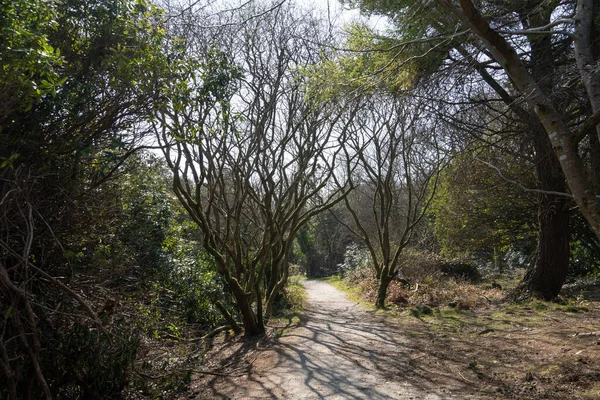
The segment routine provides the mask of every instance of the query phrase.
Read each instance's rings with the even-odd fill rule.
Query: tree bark
[[[594,11],[593,0],[578,0],[575,21],[574,44],[577,66],[588,96],[593,112],[595,113],[600,110],[600,73],[598,72],[597,63],[592,50],[593,9]],[[596,136],[600,139],[600,125],[596,125]]]
[[[567,197],[543,193],[539,195],[538,222],[539,237],[537,247],[529,267],[520,285],[520,289],[536,296],[549,300],[555,298],[559,293],[567,277],[570,254],[569,201]],[[535,162],[539,188],[546,191],[559,192],[565,191],[564,177],[557,159],[541,125],[534,134],[534,145],[536,152]]]
[[[239,298],[236,295],[236,301],[238,305],[238,308],[241,314],[243,326],[244,326],[244,335],[247,337],[258,336],[264,334],[265,330],[264,323],[259,323],[253,310],[252,311],[251,303],[247,297]]]
[[[566,201],[555,196],[548,195],[540,202],[539,225],[539,241],[532,261],[521,284],[521,288],[535,296],[550,300],[558,295],[566,279],[568,268],[565,268],[569,260],[569,214],[565,206]]]
[[[375,304],[377,308],[381,309],[385,308],[385,301],[387,296],[387,292],[391,279],[389,275],[388,267],[383,267],[381,271],[382,271],[379,277],[379,280],[377,296]]]
[[[235,278],[226,278],[230,287],[230,289],[236,301],[238,309],[240,313],[244,330],[245,336],[249,337],[254,336],[265,334],[265,328],[262,319],[258,319],[252,307],[252,302],[250,297],[239,284]]]
[[[219,310],[227,322],[234,331],[236,333],[241,333],[241,329],[235,320],[221,302],[217,300],[217,301],[214,302],[215,307]]]
[[[566,197],[550,194],[540,194],[538,204],[538,240],[537,247],[527,273],[520,285],[520,291],[525,291],[531,293],[540,293],[542,297],[549,298],[555,297],[563,284],[568,270],[570,233],[569,228],[569,214]],[[489,85],[505,102],[529,130],[530,139],[535,151],[534,165],[538,184],[538,189],[550,192],[566,192],[565,178],[560,164],[545,130],[534,113],[521,108],[515,104],[512,99],[502,86],[479,64],[475,64],[475,68]],[[547,87],[552,85],[547,80],[552,74],[552,62],[543,59],[551,55],[549,47],[551,43],[544,41],[536,41],[532,46],[532,65],[534,77],[540,78],[542,85]],[[597,139],[595,135],[590,135],[591,140]]]
[[[570,256],[569,203],[566,197],[553,194],[541,193],[538,197],[538,242],[534,256],[519,288],[533,295],[550,301],[558,295],[567,277]],[[533,146],[535,151],[534,164],[539,189],[548,192],[566,192],[565,178],[561,166],[546,132],[534,113],[530,112],[526,122],[530,128]],[[550,36],[535,36],[529,40],[531,50],[530,73],[545,95],[550,97],[556,80],[554,70],[556,56]],[[541,7],[536,14],[523,15],[524,29],[539,26],[544,26],[550,23],[552,9]]]

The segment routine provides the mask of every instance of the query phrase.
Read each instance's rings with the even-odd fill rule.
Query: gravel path
[[[345,297],[343,293],[332,286],[323,282],[307,280],[303,282],[308,294],[308,303],[304,321],[301,326],[284,335],[266,350],[261,351],[252,364],[252,373],[241,377],[221,378],[214,381],[211,390],[213,398],[238,399],[435,399],[453,399],[445,388],[428,386],[422,375],[417,379],[412,375],[406,340],[401,333],[401,327],[394,326],[377,316],[365,311]]]

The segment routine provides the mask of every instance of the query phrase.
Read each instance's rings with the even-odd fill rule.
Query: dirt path
[[[402,334],[402,328],[364,310],[346,298],[343,293],[326,283],[308,280],[303,282],[308,294],[308,305],[302,325],[283,335],[273,344],[258,352],[252,364],[251,373],[235,377],[216,377],[210,383],[210,393],[206,393],[207,398],[258,399],[438,399],[470,398],[461,388],[453,384],[453,372],[440,369],[427,371],[413,366],[414,361],[427,355],[420,350],[412,349],[408,338]],[[448,382],[448,385],[439,385],[439,381]],[[460,396],[448,394],[463,392]]]

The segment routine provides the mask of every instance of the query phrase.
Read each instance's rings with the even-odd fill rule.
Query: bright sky
[[[374,28],[382,30],[386,29],[387,23],[385,17],[376,16],[369,18],[360,15],[360,12],[356,9],[350,9],[342,5],[339,0],[287,0],[308,7],[314,7],[323,11],[324,15],[328,17],[331,22],[337,27],[341,29],[344,25],[353,21],[359,21],[366,22]]]
[[[353,20],[360,18],[359,11],[355,9],[344,9],[341,3],[337,0],[289,0],[291,1],[295,1],[302,4],[303,3],[314,6],[327,12],[332,21],[342,24],[350,22]]]

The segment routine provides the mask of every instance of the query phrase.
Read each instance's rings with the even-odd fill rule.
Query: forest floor
[[[473,310],[460,311],[443,308],[438,310],[394,312],[375,311],[358,302],[348,300],[345,294],[325,282],[307,280],[303,282],[307,292],[307,302],[301,318],[290,318],[287,325],[275,326],[269,336],[257,341],[218,338],[205,356],[207,373],[192,376],[192,382],[184,398],[196,399],[488,399],[600,399],[600,335],[600,294],[597,289],[586,294],[588,300],[578,306],[539,302],[532,302],[519,305],[493,304]]]

